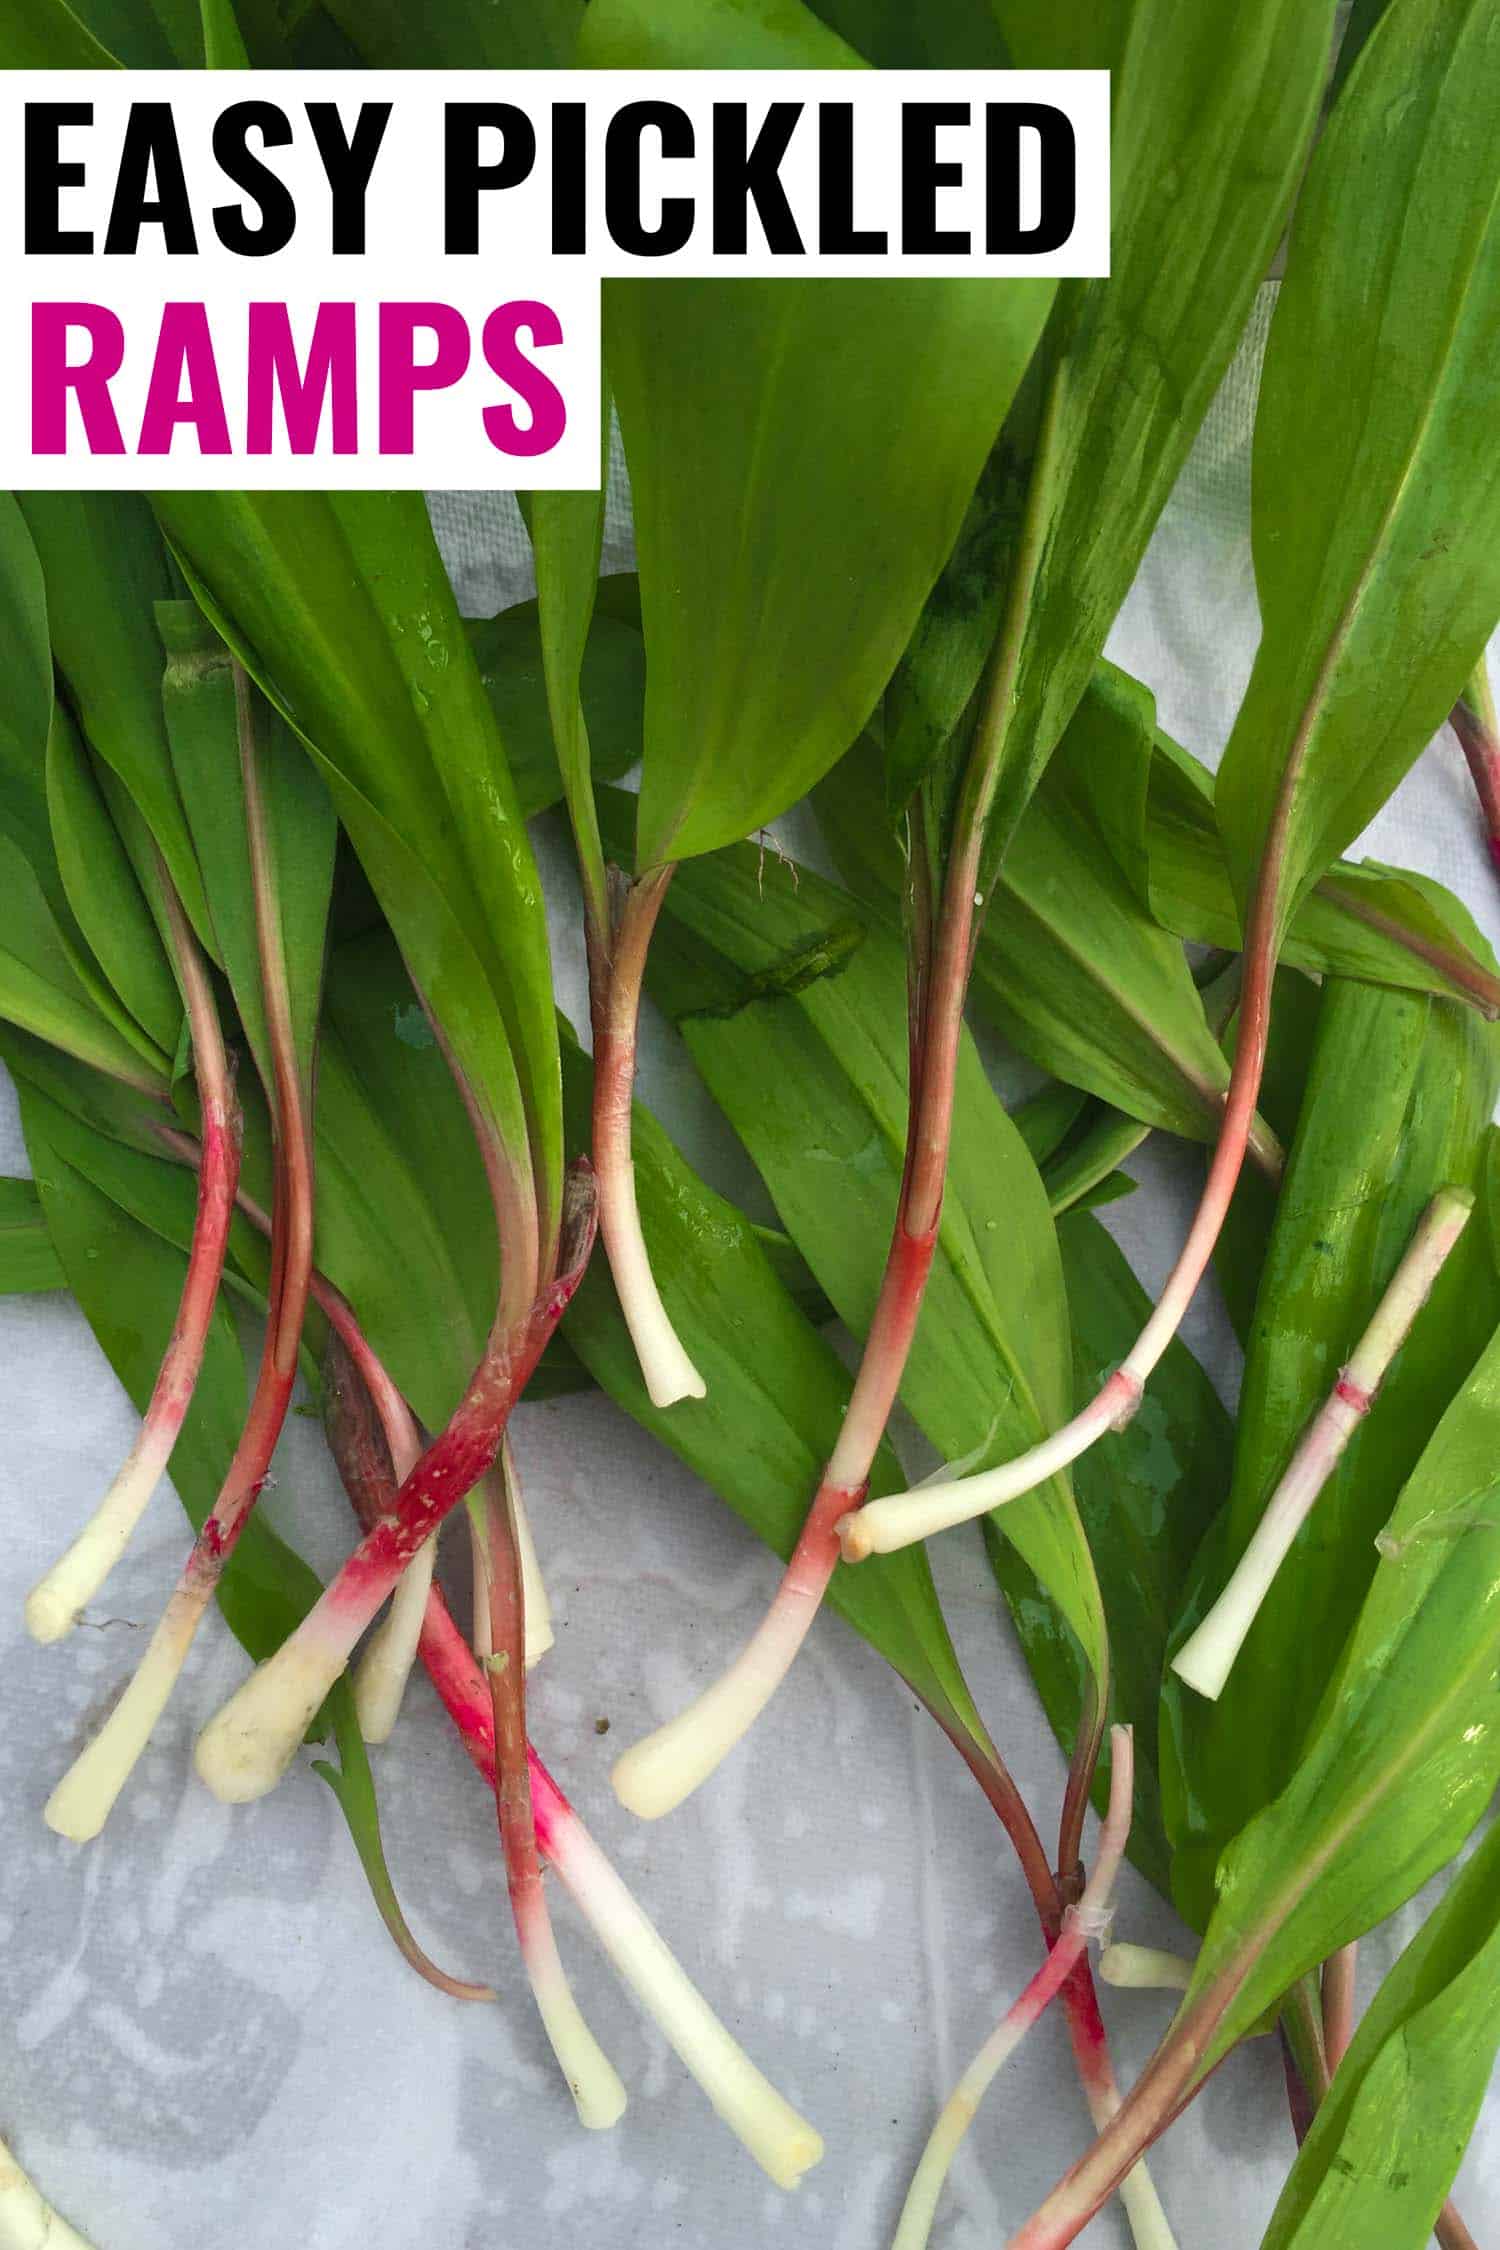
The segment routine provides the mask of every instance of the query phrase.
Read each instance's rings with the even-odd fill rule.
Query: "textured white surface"
[[[868,2250],[885,2243],[938,2099],[1037,1962],[1030,1908],[1003,1838],[956,1760],[883,1666],[830,1617],[749,1745],[671,1821],[636,1827],[612,1802],[606,1776],[616,1750],[710,1679],[761,1609],[776,1568],[720,1504],[598,1397],[524,1408],[515,1440],[556,1614],[557,1646],[531,1681],[536,1738],[586,1818],[742,2041],[826,2135],[828,2157],[794,2199],[766,2186],[614,1984],[564,1900],[559,1935],[589,2017],[631,2088],[632,2109],[613,2135],[583,2134],[555,2077],[513,1960],[491,1810],[422,1682],[379,1765],[392,1866],[418,1933],[450,1969],[503,1986],[500,2008],[460,2008],[413,1979],[380,1933],[331,1797],[302,1761],[274,1797],[239,1813],[217,1806],[190,1774],[191,1733],[245,1669],[222,1626],[207,1629],[155,1747],[99,1843],[69,1848],[40,1825],[47,1789],[122,1680],[183,1552],[182,1519],[165,1488],[91,1624],[57,1649],[33,1647],[20,1626],[23,1593],[111,1474],[132,1433],[129,1410],[70,1304],[1,1301],[0,1548],[0,2133],[99,2250],[429,2250],[758,2250],[761,2244]],[[1254,650],[1255,609],[1245,534],[1253,337],[1196,451],[1111,645],[1157,689],[1166,726],[1216,759]],[[1183,2250],[1254,2250],[1292,2149],[1274,2048],[1264,2041],[1235,2057],[1152,2161]],[[933,2240],[938,2250],[996,2250],[1082,2145],[1088,2130],[1058,2021],[1045,2022],[994,2091],[962,2154]],[[1029,1799],[1051,1817],[1062,1774],[973,1537],[959,1532],[936,1547],[937,1575],[975,1692]],[[1461,758],[1444,736],[1372,831],[1366,848],[1442,876],[1500,939],[1500,899],[1476,836]],[[443,495],[437,518],[468,609],[516,598],[524,550],[508,503]],[[322,1568],[344,1551],[347,1515],[313,1427],[294,1421],[266,1506]],[[1107,1214],[1148,1285],[1160,1281],[1180,1232],[1191,1168],[1150,1142],[1139,1165],[1149,1190]],[[653,1026],[643,1090],[731,1193],[747,1185],[680,1052]],[[1170,1995],[1113,1991],[1104,1997],[1120,2075],[1129,2081],[1170,2008]],[[1459,2188],[1480,2243],[1500,2234],[1500,2119],[1492,2106]],[[543,836],[565,1005],[583,1021],[566,857],[553,827]],[[1184,1934],[1127,1870],[1116,1934],[1181,1948]],[[1417,1923],[1415,1907],[1361,1950],[1362,1995]],[[1195,1309],[1189,1338],[1223,1377],[1224,1325],[1208,1301]],[[0,1170],[25,1168],[10,1092],[0,1081]],[[1083,2238],[1101,2250],[1127,2239],[1109,2212]]]

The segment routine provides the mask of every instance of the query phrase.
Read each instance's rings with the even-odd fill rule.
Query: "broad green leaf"
[[[1331,984],[1325,993],[1310,1074],[1267,1253],[1248,1344],[1229,1503],[1196,1572],[1183,1632],[1203,1613],[1246,1545],[1306,1424],[1334,1386],[1435,1191],[1446,1183],[1482,1187],[1483,1135],[1500,1087],[1500,1033],[1453,1004],[1356,985]],[[1222,1847],[1286,1786],[1378,1563],[1374,1541],[1437,1423],[1500,1318],[1500,1290],[1482,1220],[1467,1230],[1262,1605],[1222,1696],[1211,1704],[1172,1678],[1164,1707],[1178,1901],[1187,1918],[1203,1926]]]
[[[1372,862],[1337,861],[1298,906],[1280,952],[1288,966],[1475,1000],[1490,1013],[1500,1006],[1500,982],[1489,946],[1459,899],[1425,875]],[[1122,863],[1135,873],[1138,890],[1164,928],[1194,942],[1240,948],[1240,920],[1215,818],[1213,779],[1192,755],[1158,732],[1143,817],[1133,825],[1118,820],[1111,833]]]
[[[1154,714],[1149,692],[1112,667],[1100,667],[1068,727],[1057,755],[1016,833],[981,928],[970,987],[975,1010],[1041,1067],[1148,1124],[1199,1140],[1213,1139],[1229,1071],[1207,1022],[1180,944],[1152,921],[1116,863],[1091,802],[1087,779],[1099,769],[1147,770]],[[865,745],[853,751],[815,792],[819,818],[841,872],[858,894],[895,922],[900,913],[902,858],[881,816],[878,777]]]
[[[544,655],[537,602],[531,600],[483,621],[466,621],[465,630],[504,740],[523,816],[528,819],[556,804],[564,791],[549,713]],[[598,781],[618,781],[640,758],[644,685],[644,650],[638,625],[602,609],[593,616],[583,651],[579,686],[590,770]]]
[[[1251,531],[1264,636],[1216,788],[1219,817],[1237,897],[1246,898],[1279,802],[1285,802],[1275,929],[1281,934],[1309,888],[1368,822],[1447,715],[1500,613],[1500,464],[1493,441],[1493,379],[1500,314],[1500,156],[1493,125],[1500,98],[1500,55],[1491,0],[1401,0],[1372,33],[1340,96],[1300,197],[1287,270],[1271,327],[1256,423]]]
[[[745,837],[797,800],[840,756],[868,720],[955,540],[979,472],[1039,335],[1055,289],[1051,281],[786,279],[617,281],[606,286],[606,348],[629,462],[648,662],[644,756],[636,845],[638,872]],[[703,8],[698,0],[593,0],[586,16],[580,58],[598,67],[858,68],[858,57],[805,10],[779,0]]]
[[[1500,1826],[1479,1846],[1376,1993],[1317,2113],[1272,2217],[1261,2250],[1423,2250],[1479,2115],[1500,2040]]]
[[[67,710],[56,707],[46,748],[46,798],[57,869],[72,919],[119,1000],[162,1058],[170,1057],[178,1045],[183,1014],[180,995],[151,910],[120,832],[112,819],[89,755]]]
[[[249,59],[231,0],[199,0],[201,62],[208,69],[243,69],[249,67]]]
[[[114,67],[117,58],[84,19],[88,11],[71,9],[64,0],[0,0],[0,64],[9,69],[98,69]],[[153,54],[151,60],[167,64],[171,56]]]
[[[1064,284],[1039,360],[1039,383],[1005,444],[965,543],[982,558],[987,538],[1009,556],[990,563],[988,599],[954,625],[946,658],[968,676],[944,692],[954,720],[978,679],[1004,603],[1010,603],[1006,645],[1014,680],[997,761],[981,888],[987,892],[1031,794],[1087,683],[1164,504],[1231,357],[1285,219],[1314,122],[1331,40],[1333,0],[1235,0],[1210,10],[1185,7],[1180,0],[1135,0],[1128,10],[1017,8],[1012,46],[1112,63],[1112,269],[1108,280]]]
[[[156,618],[166,656],[161,695],[174,769],[198,859],[216,946],[264,1087],[275,1087],[275,1066],[265,1004],[255,885],[247,833],[247,806],[232,657],[196,604],[185,600],[158,604]],[[297,1059],[303,1081],[312,1084],[337,825],[328,791],[279,713],[252,697],[256,765],[272,868],[272,896],[262,904],[274,911],[279,928]]]
[[[445,0],[441,7],[415,11],[402,0],[325,0],[329,13],[353,43],[365,62],[375,68],[552,69],[569,66],[583,13],[582,0]]]
[[[0,669],[8,689],[0,732],[0,836],[25,858],[77,983],[100,1014],[153,1066],[162,1064],[162,1044],[153,1042],[115,996],[140,960],[143,979],[164,971],[154,930],[133,925],[130,913],[144,911],[123,849],[106,818],[95,837],[99,857],[75,903],[67,865],[60,864],[64,843],[54,837],[56,773],[81,755],[69,715],[54,699],[47,599],[42,569],[29,528],[12,495],[0,495]],[[175,998],[169,978],[160,1021],[175,1020]]]
[[[1206,2067],[1305,1971],[1388,1916],[1453,1856],[1484,1811],[1500,1775],[1500,1682],[1495,1659],[1496,1620],[1500,1612],[1500,1487],[1495,1470],[1500,1434],[1500,1339],[1490,1341],[1433,1434],[1385,1526],[1376,1572],[1291,1781],[1228,1848],[1218,1872],[1217,1897],[1187,2002],[1226,1979],[1238,1987],[1203,2058]]]
[[[206,905],[170,755],[161,703],[161,654],[152,605],[176,593],[166,553],[146,501],[138,495],[29,492],[19,501],[41,561],[46,590],[48,623],[57,668],[85,739],[128,791],[202,941],[212,945]]]
[[[681,868],[666,899],[652,988],[677,1023],[705,1081],[758,1167],[784,1224],[844,1322],[863,1336],[875,1302],[896,1207],[906,1135],[905,977],[900,947],[861,920],[846,896],[808,872],[779,863],[760,868],[754,847],[745,846]],[[901,1397],[943,1457],[978,1469],[1023,1447],[1067,1418],[1073,1392],[1066,1298],[1045,1191],[1028,1152],[966,1039],[960,1056],[949,1172],[936,1253]],[[1060,1478],[1005,1511],[1002,1528],[1047,1586],[1097,1668],[1104,1669],[1103,1629],[1092,1565],[1067,1482]],[[804,1508],[815,1484],[794,1496]]]
[[[157,496],[158,513],[224,636],[315,753],[339,813],[409,962],[516,1168],[534,1167],[545,1242],[555,1230],[562,1172],[559,1073],[543,900],[502,743],[420,498],[420,494],[173,494]]]
[[[32,1179],[5,1177],[0,1178],[0,1294],[34,1293],[65,1287],[63,1270],[50,1240],[37,1186]]]
[[[1134,1727],[1135,1791],[1129,1854],[1158,1890],[1169,1896],[1171,1854],[1163,1825],[1155,1746],[1168,1639],[1198,1545],[1222,1499],[1233,1426],[1207,1377],[1186,1347],[1174,1340],[1134,1420],[1109,1449],[1093,1449],[1073,1465],[1073,1487],[1100,1581],[1112,1655],[1110,1718]],[[1086,1400],[1128,1349],[1149,1311],[1149,1300],[1117,1246],[1096,1220],[1072,1214],[1057,1227],[1072,1320],[1076,1398]],[[1071,1753],[1089,1675],[1077,1641],[1026,1563],[1000,1534],[1002,1515],[985,1520],[986,1544],[1049,1720],[1065,1750]],[[1101,1804],[1107,1795],[1108,1748],[1094,1794]]]
[[[986,0],[926,0],[917,8],[904,0],[813,0],[814,12],[873,66],[884,69],[1004,69],[1013,59]]]
[[[0,831],[20,849],[47,890],[55,914],[62,909],[47,814],[45,751],[53,709],[53,678],[44,583],[33,540],[12,494],[0,494],[0,674],[7,690],[0,708]]]
[[[97,992],[80,975],[76,953],[63,936],[28,860],[8,836],[0,834],[0,1017],[126,1083],[152,1093],[160,1084],[160,1073],[145,1057],[139,1035],[133,1040],[101,1009]]]

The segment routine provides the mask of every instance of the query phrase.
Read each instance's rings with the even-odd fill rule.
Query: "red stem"
[[[175,1439],[193,1399],[224,1267],[241,1162],[243,1125],[208,969],[189,922],[163,865],[162,892],[172,951],[185,1003],[201,1117],[197,1200],[186,1275],[174,1324],[142,1425]]]
[[[510,1413],[581,1280],[592,1243],[595,1217],[591,1167],[574,1166],[565,1198],[565,1270],[545,1289],[518,1332],[497,1327],[447,1427],[428,1447],[399,1488],[390,1515],[372,1528],[347,1560],[312,1612],[313,1619],[338,1618],[342,1632],[362,1630],[394,1587],[407,1563],[495,1460]]]
[[[1351,1943],[1332,1955],[1324,1964],[1321,1982],[1321,1995],[1324,2047],[1330,2074],[1336,2072],[1353,2036],[1355,2021],[1357,1944]]]
[[[1482,816],[1487,843],[1493,861],[1500,869],[1500,745],[1480,712],[1462,697],[1453,708],[1450,722],[1466,757]]]
[[[255,906],[262,992],[272,1063],[272,1083],[266,1088],[272,1111],[275,1195],[268,1319],[255,1389],[244,1427],[222,1489],[195,1542],[182,1581],[204,1600],[212,1593],[264,1486],[292,1398],[312,1273],[314,1218],[313,1170],[306,1090],[299,1067],[280,923],[278,893],[266,818],[263,787],[248,681],[236,663],[234,675],[249,854]]]

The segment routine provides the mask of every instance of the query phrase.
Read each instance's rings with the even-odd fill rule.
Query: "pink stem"
[[[637,1053],[639,1008],[647,953],[674,866],[669,863],[627,885],[613,874],[610,894],[618,901],[612,932],[597,931],[591,920],[587,932],[593,1036],[593,1154],[598,1184],[600,1235],[651,1403],[659,1409],[705,1393],[705,1385],[675,1332],[656,1286],[638,1212],[632,1155],[632,1105]]]
[[[1114,1730],[1110,1800],[1094,1869],[1079,1905],[1069,1909],[1050,1955],[966,2069],[937,2120],[909,2189],[896,2234],[896,2250],[925,2250],[941,2189],[956,2151],[990,2082],[1065,1983],[1102,1922],[1128,1837],[1132,1807],[1133,1763],[1129,1729]]]
[[[195,1393],[223,1271],[241,1159],[242,1121],[208,970],[179,899],[163,868],[162,890],[171,946],[184,998],[202,1121],[197,1200],[187,1268],[175,1320],[136,1440],[89,1524],[28,1597],[26,1612],[29,1629],[40,1639],[51,1640],[68,1631],[121,1553],[167,1467]]]
[[[950,868],[929,990],[925,962],[913,995],[913,1030],[906,1161],[885,1269],[845,1418],[780,1585],[763,1621],[727,1671],[689,1709],[624,1754],[612,1776],[621,1801],[643,1818],[659,1817],[690,1794],[749,1729],[790,1669],[818,1612],[839,1556],[839,1526],[858,1510],[905,1371],[936,1246],[949,1144],[963,1004],[972,949],[978,839]]]
[[[1461,698],[1454,707],[1450,722],[1466,757],[1482,815],[1487,844],[1493,861],[1500,869],[1500,741],[1483,713],[1466,699]]]
[[[194,1761],[202,1778],[224,1801],[247,1802],[271,1789],[293,1756],[302,1733],[346,1663],[358,1638],[395,1586],[406,1566],[495,1459],[511,1410],[579,1282],[593,1237],[594,1207],[591,1169],[581,1164],[570,1174],[564,1196],[568,1266],[541,1294],[525,1321],[509,1323],[506,1293],[485,1351],[449,1423],[403,1479],[391,1513],[373,1525],[301,1624],[212,1719],[199,1738]]]
[[[1321,1983],[1321,1994],[1324,2046],[1330,2073],[1335,2073],[1352,2039],[1355,2023],[1357,1944],[1352,1942],[1337,1951],[1324,1964]]]
[[[292,1399],[312,1274],[314,1215],[312,1152],[306,1087],[299,1067],[281,927],[279,901],[248,680],[238,663],[233,667],[262,991],[274,1078],[267,1090],[272,1106],[276,1205],[272,1233],[272,1267],[268,1320],[259,1372],[247,1419],[224,1485],[194,1545],[179,1586],[204,1605],[211,1596],[264,1485]]]

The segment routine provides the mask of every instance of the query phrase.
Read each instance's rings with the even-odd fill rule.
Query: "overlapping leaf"
[[[413,971],[519,1173],[534,1164],[545,1241],[555,1227],[561,1178],[560,1091],[544,910],[537,873],[499,734],[418,494],[222,494],[159,495],[158,510],[217,624],[316,755],[342,820]]]
[[[1454,1854],[1483,1812],[1500,1777],[1500,1681],[1494,1652],[1500,1605],[1500,1340],[1491,1340],[1461,1386],[1407,1481],[1384,1530],[1377,1570],[1292,1779],[1226,1851],[1218,1873],[1217,1896],[1187,2004],[1224,1978],[1237,1987],[1204,2059],[1215,2058],[1305,1971],[1385,1918]]]
[[[906,1128],[906,1064],[901,951],[830,884],[782,863],[764,865],[748,845],[682,869],[669,891],[654,988],[677,1022],[709,1087],[754,1160],[790,1233],[846,1325],[863,1335],[875,1302],[902,1168]],[[951,1161],[937,1252],[901,1396],[943,1456],[983,1467],[1067,1416],[1072,1376],[1064,1286],[1045,1191],[1027,1150],[966,1041],[960,1058]],[[1104,1668],[1104,1638],[1097,1583],[1069,1488],[1062,1478],[1006,1510],[1002,1528],[1048,1588],[1097,1670]]]
[[[606,289],[607,354],[629,461],[649,667],[636,868],[707,851],[751,833],[804,794],[858,735],[886,684],[955,538],[977,476],[1039,335],[1055,288],[1051,281],[823,280],[622,280]],[[860,58],[806,10],[777,0],[704,8],[695,0],[594,0],[586,15],[580,58],[597,67],[856,68]]]
[[[53,1290],[65,1286],[65,1276],[51,1242],[35,1181],[26,1178],[0,1177],[0,1294],[20,1294]]]
[[[1202,1613],[1246,1545],[1305,1425],[1334,1385],[1434,1192],[1447,1183],[1483,1188],[1484,1133],[1500,1084],[1500,1033],[1451,1003],[1336,983],[1324,994],[1309,1081],[1262,1274],[1247,1352],[1229,1506],[1201,1563],[1183,1629]],[[1173,1678],[1165,1704],[1169,1828],[1178,1854],[1174,1875],[1181,1909],[1201,1926],[1210,1908],[1215,1866],[1227,1841],[1286,1786],[1378,1562],[1374,1540],[1437,1423],[1500,1317],[1500,1284],[1482,1219],[1468,1229],[1263,1604],[1221,1698],[1209,1704]]]
[[[1363,2019],[1314,2120],[1272,2217],[1262,2250],[1423,2250],[1478,2116],[1500,2041],[1495,1995],[1500,1978],[1500,1827],[1481,1844],[1384,1981]]]
[[[1112,66],[1112,270],[1108,280],[1064,285],[1041,355],[1038,381],[1001,445],[964,534],[963,580],[924,625],[933,628],[903,682],[909,698],[926,709],[926,756],[936,754],[964,710],[1007,605],[1008,690],[982,884],[986,894],[1038,779],[1086,686],[1160,512],[1234,349],[1290,204],[1323,83],[1334,12],[1326,0],[1242,0],[1211,10],[1185,8],[1179,0],[1136,0],[1128,7],[1043,9],[996,7],[1020,60]],[[923,756],[920,730],[906,779],[914,782]]]
[[[1101,667],[1079,706],[1048,773],[1018,828],[991,900],[975,954],[971,993],[976,1009],[1040,1066],[1149,1124],[1205,1141],[1213,1136],[1228,1071],[1180,947],[1144,910],[1111,854],[1084,784],[1095,772],[1145,770],[1132,746],[1151,742],[1154,713],[1149,692],[1111,667]],[[815,792],[819,816],[841,872],[857,893],[894,921],[900,912],[902,861],[882,821],[878,778],[867,750],[856,750]]]
[[[1300,903],[1281,948],[1284,962],[1316,973],[1341,975],[1469,999],[1493,1014],[1500,1005],[1500,981],[1490,949],[1461,900],[1429,877],[1371,862],[1337,862]],[[1134,819],[1117,817],[1110,826],[1115,847],[1159,923],[1181,937],[1217,946],[1240,946],[1240,921],[1214,813],[1214,782],[1189,753],[1158,731],[1147,794]]]
[[[1490,413],[1500,321],[1500,155],[1493,124],[1500,97],[1500,53],[1490,0],[1405,0],[1385,13],[1353,67],[1307,176],[1268,345],[1256,423],[1252,532],[1264,638],[1218,780],[1217,807],[1236,894],[1243,902],[1274,823],[1280,869],[1276,928],[1283,932],[1308,889],[1362,829],[1445,718],[1500,614],[1500,473]]]

